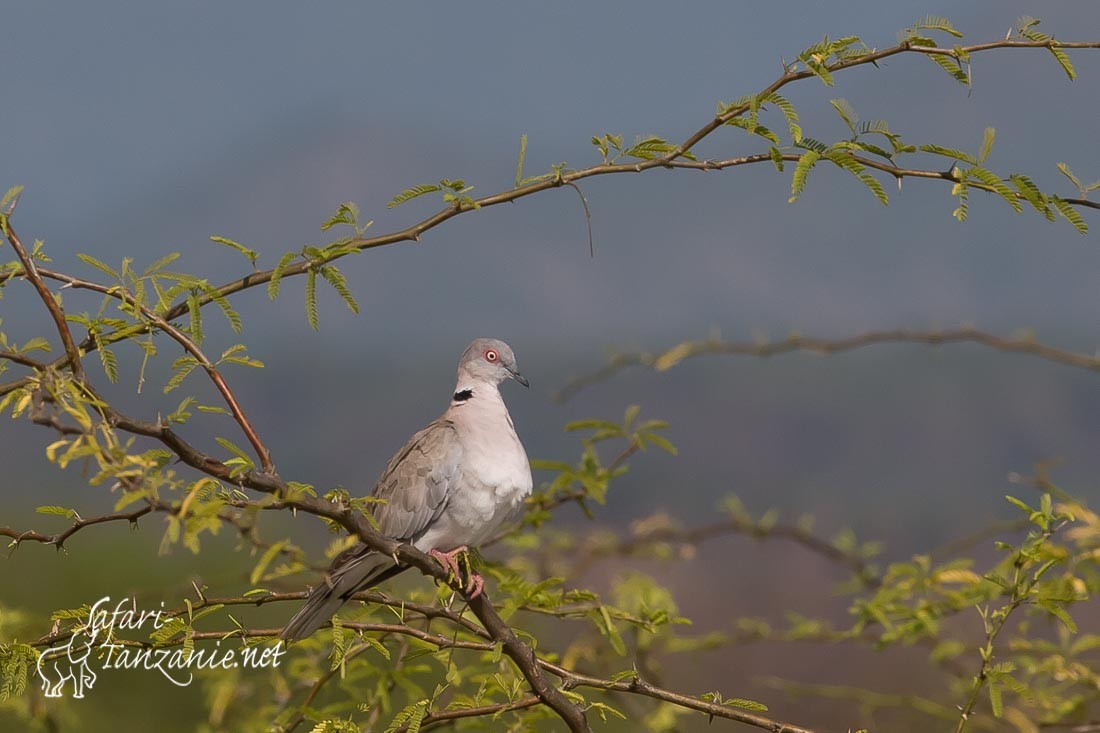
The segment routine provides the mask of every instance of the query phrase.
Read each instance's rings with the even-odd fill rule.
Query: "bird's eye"
[[[498,359],[498,355],[496,351],[490,349],[485,352],[484,357],[488,362],[496,362]]]

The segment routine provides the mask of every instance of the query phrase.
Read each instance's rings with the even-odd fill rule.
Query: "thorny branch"
[[[621,173],[637,173],[656,168],[682,168],[706,171],[773,161],[769,153],[712,161],[694,161],[683,159],[697,144],[730,121],[750,111],[751,105],[746,103],[731,107],[714,117],[672,150],[657,158],[634,162],[601,164],[578,170],[568,171],[465,203],[457,201],[432,215],[406,228],[373,237],[353,237],[346,242],[346,251],[335,253],[323,262],[308,260],[288,266],[279,273],[282,278],[305,274],[320,265],[346,256],[347,251],[361,251],[403,242],[418,242],[423,234],[458,215],[483,208],[510,202],[553,188],[576,185],[577,181],[596,176]],[[905,54],[959,58],[995,49],[1099,49],[1100,42],[1082,42],[1038,41],[1007,39],[949,49],[921,46],[905,40],[887,49],[876,50],[825,66],[830,73],[877,62],[888,57]],[[270,282],[276,273],[275,269],[254,272],[197,296],[200,307],[226,296]],[[958,178],[951,172],[902,168],[854,155],[860,163],[902,179],[907,176],[957,182]],[[791,83],[816,76],[811,70],[796,71],[787,68],[783,74],[756,95],[755,99],[762,99]],[[183,299],[163,314],[164,321],[172,321],[188,312],[188,302]],[[1081,198],[1065,198],[1068,204],[1100,210],[1100,203]],[[0,396],[26,384],[26,379],[0,384]],[[50,366],[61,368],[70,362],[71,354],[68,350],[66,356],[55,360]],[[979,181],[969,180],[969,187],[987,191],[993,190]],[[103,335],[103,343],[110,343],[119,337],[117,332]],[[80,347],[86,353],[97,347],[87,339]],[[16,271],[0,277],[0,282],[23,273]],[[797,160],[800,155],[786,154],[783,160]],[[147,324],[137,334],[146,332],[153,327]],[[115,291],[111,297],[121,297]]]
[[[685,342],[659,354],[640,352],[616,354],[603,367],[571,380],[554,397],[561,402],[567,401],[585,388],[612,378],[625,369],[639,366],[664,371],[688,359],[714,355],[768,357],[801,351],[822,355],[832,355],[878,344],[899,343],[938,345],[961,343],[978,344],[998,351],[1031,355],[1053,362],[1100,373],[1100,357],[1071,351],[1038,342],[1029,336],[1003,337],[971,327],[948,330],[895,329],[868,331],[854,336],[831,339],[792,335],[783,340],[752,342],[727,341],[719,338]]]
[[[80,354],[74,342],[62,307],[45,284],[32,258],[11,226],[9,214],[0,215],[0,228],[23,266],[23,272],[38,293],[54,322],[63,344],[69,366],[78,382],[84,382],[84,373]]]
[[[611,544],[595,543],[580,548],[581,559],[573,568],[573,574],[578,576],[584,573],[601,558],[612,555],[631,556],[643,551],[655,543],[664,542],[686,545],[697,545],[707,541],[732,534],[740,534],[757,539],[782,539],[791,541],[849,570],[865,588],[875,588],[881,585],[881,578],[862,555],[856,552],[850,552],[816,535],[807,528],[801,526],[760,522],[748,517],[735,516],[723,520],[689,529],[667,525],[641,530],[629,537],[618,539]]]

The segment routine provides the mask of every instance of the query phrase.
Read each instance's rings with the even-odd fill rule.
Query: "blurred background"
[[[512,344],[532,390],[505,389],[517,427],[532,458],[574,460],[578,446],[561,425],[581,417],[618,418],[629,403],[668,421],[680,456],[641,455],[593,521],[615,527],[664,509],[688,522],[706,520],[721,496],[736,492],[751,509],[815,514],[824,535],[851,526],[860,537],[888,539],[887,560],[934,546],[1007,512],[1008,474],[1061,458],[1057,478],[1068,490],[1096,499],[1100,387],[1096,374],[974,347],[881,346],[831,358],[795,354],[765,361],[723,357],[690,361],[667,373],[633,370],[558,405],[552,395],[573,377],[599,367],[616,350],[656,350],[719,331],[727,338],[848,335],[874,328],[976,326],[1003,334],[1030,327],[1044,341],[1090,353],[1095,349],[1100,253],[1095,238],[975,193],[967,223],[954,221],[948,186],[909,180],[885,209],[845,173],[822,167],[797,205],[788,205],[790,176],[761,165],[717,173],[659,171],[582,182],[592,213],[596,257],[590,259],[584,216],[575,192],[562,189],[462,216],[413,243],[385,247],[341,262],[363,311],[357,318],[322,284],[320,331],[305,322],[302,279],[288,280],[274,305],[261,287],[236,298],[250,352],[268,368],[237,375],[236,390],[288,479],[367,492],[393,450],[448,404],[456,359],[471,337],[496,336]],[[273,267],[282,252],[330,240],[318,227],[345,200],[356,202],[377,233],[402,228],[439,208],[431,195],[389,211],[385,202],[408,186],[461,176],[481,195],[512,187],[521,133],[528,135],[527,173],[599,161],[589,137],[607,132],[683,139],[711,117],[715,103],[755,91],[777,77],[786,58],[825,36],[860,35],[869,46],[886,46],[920,15],[945,14],[972,41],[1000,38],[1021,14],[1041,16],[1043,30],[1072,41],[1100,37],[1100,5],[1064,2],[697,4],[674,12],[662,3],[538,4],[185,3],[113,2],[9,5],[3,9],[2,187],[27,186],[14,223],[24,240],[43,239],[57,269],[89,273],[76,251],[116,264],[127,255],[143,267],[171,250],[184,253],[177,267],[220,283],[247,272],[247,262],[207,238],[225,235],[261,252],[260,267]],[[977,56],[972,91],[953,82],[925,58],[900,58],[837,75],[834,90],[810,81],[787,88],[809,136],[832,142],[847,133],[826,100],[844,96],[865,119],[885,119],[909,140],[976,150],[987,125],[998,129],[990,167],[1029,174],[1043,189],[1072,194],[1054,165],[1065,160],[1086,181],[1100,177],[1100,53],[1073,53],[1080,78],[1071,84],[1048,53],[1024,51]],[[161,519],[132,532],[110,525],[75,536],[68,555],[25,544],[0,564],[0,603],[38,612],[136,592],[151,600],[178,597],[194,577],[237,582],[250,559],[242,552],[156,558]],[[700,632],[781,607],[813,612],[835,578],[814,558],[734,539],[713,545],[709,563],[665,575]],[[33,513],[43,503],[102,513],[110,503],[74,469],[59,474],[44,459],[48,433],[24,422],[0,422],[0,524],[52,531],[64,521]],[[720,672],[723,692],[765,700],[801,723],[839,724],[846,718],[830,705],[792,706],[759,682],[774,673],[827,682],[839,664],[834,650],[786,652],[727,648],[677,672],[678,689],[702,692]],[[83,704],[73,730],[98,730],[155,715],[163,732],[195,729],[188,704],[201,694],[140,673],[121,674]],[[116,399],[147,417],[174,409],[183,394],[160,395],[167,365],[161,363],[144,395],[134,395],[140,356],[124,352]],[[49,331],[29,287],[8,286],[0,305],[4,328],[16,341]],[[854,679],[889,689],[907,685],[904,668],[861,658],[843,661]],[[766,149],[732,128],[716,134],[697,152],[722,157]],[[211,343],[228,346],[236,339],[214,310],[206,318]],[[141,557],[138,570],[113,573],[110,557]],[[727,579],[720,599],[697,589],[716,575]],[[211,432],[234,433],[227,417],[203,416]]]

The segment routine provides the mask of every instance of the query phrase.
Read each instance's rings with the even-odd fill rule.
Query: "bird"
[[[413,435],[391,459],[371,492],[378,501],[371,510],[381,534],[430,554],[460,579],[457,557],[488,540],[519,513],[533,486],[530,464],[498,387],[508,379],[529,387],[529,381],[519,372],[513,350],[501,340],[478,337],[467,346],[458,363],[456,382],[451,402],[441,416]],[[311,589],[302,608],[288,622],[279,636],[287,642],[304,639],[326,624],[352,594],[385,581],[407,568],[396,563],[395,558],[359,544],[336,556],[323,581]],[[485,582],[478,573],[469,573],[466,589],[468,599],[481,594]]]

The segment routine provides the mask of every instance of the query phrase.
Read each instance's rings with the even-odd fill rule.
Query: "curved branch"
[[[574,733],[590,731],[584,712],[572,702],[544,676],[532,649],[503,621],[485,592],[467,602],[492,640],[501,644],[502,649],[516,665],[540,700],[554,711]],[[346,506],[308,495],[282,499],[284,506],[306,512],[338,523],[373,550],[394,558],[395,562],[414,567],[424,575],[445,583],[464,595],[465,589],[460,580],[452,577],[435,559],[413,547],[384,536],[371,526],[366,517]],[[165,425],[152,424],[127,417],[105,402],[100,409],[111,425],[124,431],[157,439],[176,454],[182,462],[212,477],[230,484],[281,497],[290,497],[293,493],[288,485],[274,473],[253,471],[237,476],[222,462],[201,452]]]
[[[665,155],[648,160],[628,163],[608,163],[568,172],[477,199],[471,204],[455,203],[407,228],[374,237],[353,239],[347,244],[360,251],[402,242],[419,241],[421,235],[459,214],[516,200],[552,188],[556,188],[590,177],[610,174],[640,172],[654,168],[695,167],[690,161],[677,161],[687,152],[691,151],[698,143],[731,120],[750,110],[750,103],[745,103],[731,108],[713,118]],[[1036,41],[1005,39],[951,49],[920,46],[906,40],[890,48],[864,54],[829,65],[828,70],[833,72],[869,64],[896,55],[910,53],[922,55],[970,55],[1001,48],[1061,49],[1100,49],[1100,42],[1080,42]],[[218,296],[224,296],[271,281],[274,269],[253,273],[215,289]],[[761,99],[793,82],[814,77],[812,70],[786,72],[759,92],[756,97]],[[302,275],[315,265],[311,262],[301,262],[282,271],[282,277]],[[166,317],[170,320],[183,314],[187,308],[186,302],[180,302],[167,312]],[[199,301],[205,304],[213,299],[212,294],[202,294]],[[927,177],[943,177],[929,171]],[[1088,201],[1088,206],[1099,207]]]
[[[46,286],[39,273],[32,257],[27,251],[10,225],[9,214],[0,215],[0,228],[23,265],[23,271],[41,298],[54,322],[62,342],[67,359],[74,376],[78,382],[84,382],[84,372],[80,353],[73,339],[65,317],[63,308]]]
[[[772,161],[772,154],[758,154],[718,161],[694,161],[683,159],[698,143],[725,124],[750,110],[751,103],[731,107],[717,115],[669,152],[657,158],[624,163],[610,162],[578,170],[565,171],[504,191],[464,203],[459,201],[406,228],[374,237],[354,237],[346,241],[344,251],[333,254],[320,263],[312,259],[283,268],[279,277],[291,277],[304,274],[321,264],[339,259],[354,251],[361,251],[403,242],[418,242],[423,234],[455,216],[482,208],[510,202],[548,189],[569,186],[576,188],[576,182],[589,177],[621,173],[638,173],[655,168],[713,170]],[[951,48],[927,47],[904,41],[890,48],[873,51],[825,66],[829,73],[870,64],[876,65],[879,60],[901,54],[961,57],[996,49],[1100,49],[1100,42],[1031,41],[1007,38],[1003,40]],[[255,271],[197,296],[200,308],[215,300],[272,281],[276,270]],[[874,159],[853,155],[861,164],[892,175],[900,181],[905,176],[958,182],[958,177],[952,172],[900,168]],[[814,72],[785,69],[785,73],[753,97],[759,100],[793,82],[814,77]],[[166,311],[162,319],[171,322],[188,311],[188,304],[184,299]],[[1064,202],[1074,206],[1100,209],[1100,203],[1081,198],[1063,198]],[[22,379],[0,385],[0,396],[27,384],[29,380]],[[990,192],[995,189],[979,181],[968,180],[968,187]],[[89,339],[79,346],[84,353],[95,350],[96,344]],[[50,365],[60,369],[73,358],[68,354]],[[111,343],[120,336],[118,331],[102,335],[103,343]],[[15,271],[0,275],[0,283],[22,273]],[[99,285],[98,290],[116,298],[120,297],[114,288],[111,292]],[[798,160],[799,155],[785,154],[778,157],[786,161]],[[147,327],[135,333],[148,332]]]
[[[800,526],[757,521],[750,517],[734,516],[723,520],[689,529],[666,525],[625,538],[618,539],[611,545],[581,547],[582,555],[581,561],[573,568],[573,575],[583,574],[602,557],[613,555],[630,556],[642,551],[655,542],[665,542],[694,545],[732,534],[743,535],[757,540],[782,539],[790,541],[850,571],[864,587],[873,589],[882,585],[882,579],[861,554],[846,550]]]
[[[831,355],[882,343],[903,343],[937,345],[957,343],[975,343],[998,351],[1032,355],[1049,361],[1100,373],[1100,357],[1072,351],[1040,343],[1029,337],[1003,337],[971,327],[949,330],[898,329],[869,331],[854,336],[834,339],[808,337],[793,335],[784,340],[769,342],[738,342],[715,339],[684,342],[659,354],[640,352],[616,354],[604,367],[571,380],[553,397],[560,402],[566,401],[587,387],[607,380],[630,367],[641,366],[664,371],[688,359],[712,355],[768,357],[799,351],[804,351],[822,355]]]
[[[74,534],[88,526],[117,521],[126,521],[135,526],[138,519],[154,511],[154,506],[147,506],[131,512],[117,513],[85,518],[76,518],[71,526],[64,531],[52,534],[46,534],[31,530],[19,531],[9,527],[0,527],[0,536],[5,536],[14,539],[10,546],[15,546],[24,541],[32,541],[54,546],[61,548],[66,540]]]

